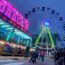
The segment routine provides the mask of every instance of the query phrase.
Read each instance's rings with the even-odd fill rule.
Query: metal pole
[[[32,46],[32,37],[30,40],[30,49]]]
[[[18,36],[17,44],[19,44],[20,40],[20,36]]]
[[[29,44],[29,40],[26,40],[26,48]]]
[[[48,56],[48,41],[47,43],[47,58]]]
[[[46,39],[47,43],[46,41],[47,47],[47,58],[48,56],[48,34],[47,36],[48,33],[46,28],[46,34],[47,32],[46,37]]]
[[[42,36],[41,45],[43,45],[43,34]]]
[[[11,40],[14,36],[15,28],[13,27],[12,31],[9,32],[7,37],[6,40],[7,41],[9,41],[10,38]]]
[[[31,40],[29,41],[30,43],[30,49],[31,47]]]

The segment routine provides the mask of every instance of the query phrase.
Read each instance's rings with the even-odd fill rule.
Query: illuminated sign
[[[0,12],[3,13],[5,14],[3,15],[5,15],[9,18],[14,22],[25,29],[28,30],[29,22],[28,20],[23,17],[21,13],[16,10],[9,2],[5,0],[1,0],[0,3]]]
[[[2,0],[0,1],[6,2],[6,0]]]

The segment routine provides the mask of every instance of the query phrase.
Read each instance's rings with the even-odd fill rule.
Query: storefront
[[[23,17],[22,14],[16,10],[16,8],[13,7],[8,1],[5,0],[0,0],[0,39],[2,43],[2,40],[6,42],[9,42],[10,46],[12,42],[13,44],[17,44],[18,46],[20,45],[23,46],[25,48],[26,46],[30,46],[31,47],[31,43],[32,43],[32,37],[34,36],[31,33],[28,32],[29,21],[26,18]],[[25,47],[24,46],[25,46]]]

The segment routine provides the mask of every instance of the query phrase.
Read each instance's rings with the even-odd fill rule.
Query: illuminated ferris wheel
[[[25,15],[25,18],[29,18],[27,19],[31,22],[29,22],[30,26],[29,24],[29,30],[33,31],[32,32],[32,33],[39,34],[39,35],[35,43],[35,46],[39,44],[39,41],[42,36],[44,39],[44,35],[43,37],[44,34],[45,36],[48,32],[49,36],[51,43],[52,47],[55,47],[55,44],[53,38],[52,33],[56,33],[61,37],[60,40],[63,41],[63,34],[64,36],[63,31],[63,21],[64,23],[63,18],[60,14],[60,13],[57,12],[53,9],[45,7],[35,7],[37,8],[32,8],[32,10],[27,12]],[[32,25],[33,25],[33,26],[32,27]],[[46,31],[45,32],[45,30],[46,30]],[[46,32],[47,30],[47,33]]]

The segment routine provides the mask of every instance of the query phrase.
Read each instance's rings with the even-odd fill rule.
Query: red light
[[[25,28],[24,31],[25,32],[26,32]]]
[[[16,26],[19,28],[20,28],[20,26]]]
[[[15,25],[17,24],[13,23],[14,26],[17,26]]]
[[[3,15],[3,19],[7,20],[8,19],[4,16]]]
[[[10,23],[13,23],[11,22],[13,21],[9,20]]]
[[[1,12],[0,15],[1,17]]]
[[[20,29],[23,30],[23,28]]]

